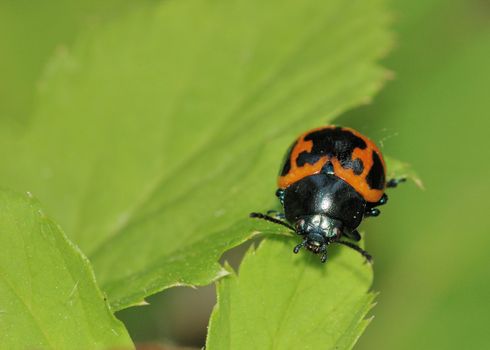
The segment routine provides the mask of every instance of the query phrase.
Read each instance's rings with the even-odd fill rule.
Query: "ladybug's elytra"
[[[350,128],[334,126],[325,126],[304,133],[292,144],[285,158],[278,180],[278,189],[276,193],[284,209],[284,213],[276,213],[275,217],[259,213],[250,213],[251,217],[262,219],[288,227],[302,237],[303,241],[292,250],[296,253],[303,247],[316,254],[321,254],[321,262],[327,262],[327,246],[332,243],[343,244],[359,252],[370,262],[373,258],[364,250],[351,242],[342,240],[343,236],[358,242],[361,238],[357,229],[364,217],[378,216],[380,212],[376,207],[385,204],[388,198],[384,192],[386,188],[393,187],[406,179],[385,180],[386,169],[382,154],[376,145],[365,136]]]

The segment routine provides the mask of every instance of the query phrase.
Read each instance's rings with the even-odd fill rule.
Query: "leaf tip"
[[[149,301],[148,303],[144,298],[143,300],[136,304],[134,305],[137,306],[146,306],[150,305]]]

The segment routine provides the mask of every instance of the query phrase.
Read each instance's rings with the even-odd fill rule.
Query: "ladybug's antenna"
[[[373,259],[371,255],[369,253],[358,246],[350,242],[346,241],[339,240],[334,242],[335,243],[337,243],[342,244],[349,247],[354,250],[358,252],[364,257],[365,257],[368,262],[371,263],[372,263]]]
[[[288,228],[293,231],[295,231],[295,229],[290,225],[280,220],[264,214],[254,212],[249,215],[252,218],[256,218],[260,219],[284,226]]]

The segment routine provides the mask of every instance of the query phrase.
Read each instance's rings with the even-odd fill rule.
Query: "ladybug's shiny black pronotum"
[[[372,256],[358,246],[341,238],[346,237],[357,242],[362,238],[356,229],[364,217],[378,216],[380,212],[376,207],[385,204],[388,198],[384,192],[387,187],[395,187],[405,179],[393,179],[387,182],[385,177],[386,171],[382,154],[376,145],[366,137],[353,129],[334,126],[325,126],[305,132],[292,144],[285,158],[278,180],[278,189],[276,193],[284,209],[284,213],[275,213],[274,217],[259,213],[250,213],[251,217],[262,219],[288,227],[302,237],[303,241],[293,249],[296,254],[303,247],[316,254],[321,254],[321,262],[327,262],[327,246],[332,243],[343,244],[361,253],[368,261],[372,261]],[[288,223],[280,219],[286,219]]]

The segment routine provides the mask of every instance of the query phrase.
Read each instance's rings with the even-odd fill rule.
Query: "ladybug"
[[[308,131],[299,136],[289,149],[283,163],[278,179],[278,189],[276,193],[284,209],[284,213],[270,211],[266,214],[275,213],[275,217],[259,213],[251,213],[250,217],[266,220],[287,227],[302,237],[302,242],[295,247],[293,252],[297,253],[303,247],[315,254],[320,254],[322,263],[327,262],[327,246],[332,243],[342,244],[357,251],[371,263],[372,259],[370,254],[354,243],[341,239],[345,237],[357,242],[362,238],[357,229],[364,217],[374,217],[379,215],[380,211],[377,207],[386,203],[389,197],[384,193],[386,188],[395,187],[405,178],[386,180],[386,169],[383,157],[378,147],[364,135],[351,128],[335,126],[325,126]]]

